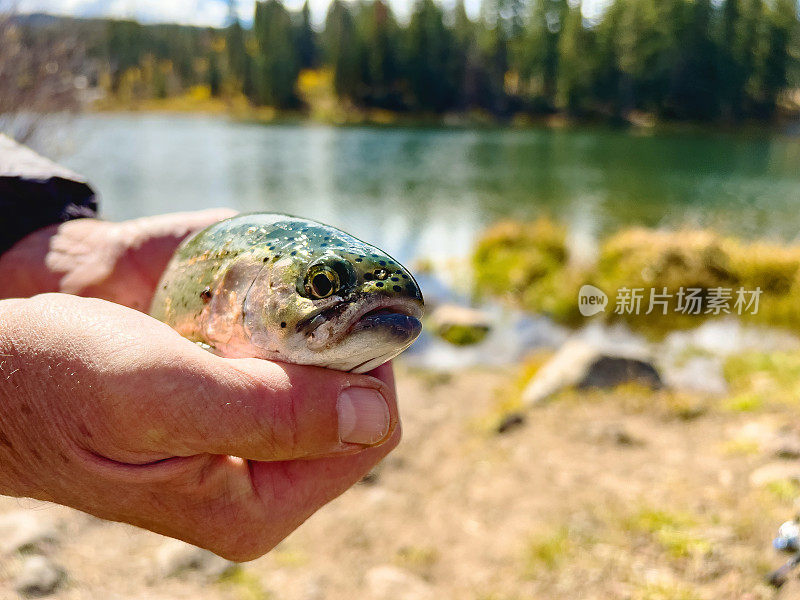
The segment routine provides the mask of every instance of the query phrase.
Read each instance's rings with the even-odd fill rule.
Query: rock
[[[155,577],[160,578],[166,578],[173,577],[187,571],[198,571],[210,580],[216,580],[237,566],[234,562],[224,559],[207,550],[192,545],[179,540],[169,539],[157,551],[155,557]]]
[[[539,403],[566,387],[591,388],[606,388],[629,382],[636,382],[654,389],[662,387],[661,378],[645,350],[630,346],[619,346],[605,342],[592,340],[578,335],[565,343],[548,363],[544,365],[528,384],[522,394],[523,403],[529,407]]]
[[[431,313],[429,320],[432,329],[442,339],[456,346],[468,346],[482,342],[488,335],[492,327],[490,317],[485,313],[479,310],[455,304],[442,304]]]
[[[496,432],[499,434],[504,434],[525,424],[525,418],[523,414],[517,412],[513,412],[503,417],[502,419],[496,427]]]
[[[781,433],[772,441],[770,445],[776,457],[789,460],[795,460],[800,458],[800,437],[795,433]]]
[[[644,441],[631,433],[623,424],[617,423],[609,423],[594,429],[590,432],[590,436],[600,442],[611,443],[622,446],[639,446],[644,445]]]
[[[752,472],[749,479],[750,483],[753,487],[761,487],[775,481],[786,480],[790,480],[800,483],[800,464],[783,462],[776,462],[762,466]]]
[[[15,590],[24,597],[41,597],[46,596],[54,592],[65,578],[65,572],[46,557],[38,555],[33,555],[26,558],[22,565],[21,570],[15,581]]]
[[[359,482],[360,484],[369,485],[376,485],[379,481],[379,473],[377,469],[373,469],[363,476]]]
[[[722,361],[715,357],[694,357],[681,364],[666,369],[664,378],[667,386],[677,390],[705,394],[715,396],[725,396],[728,392],[728,385],[723,373]]]
[[[5,553],[11,553],[26,550],[40,550],[42,545],[55,542],[57,538],[57,531],[54,521],[42,511],[19,510],[0,515],[0,552]]]
[[[367,596],[372,600],[426,600],[434,598],[433,590],[430,585],[420,578],[399,568],[388,565],[371,568],[366,574]]]
[[[662,387],[660,375],[653,365],[646,360],[630,357],[597,354],[596,358],[590,365],[577,385],[578,388],[612,388],[624,383],[636,382],[655,390]]]

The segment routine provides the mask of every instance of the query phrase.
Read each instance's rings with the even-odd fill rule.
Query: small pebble
[[[53,593],[59,586],[65,578],[65,572],[46,557],[38,555],[34,555],[26,558],[18,575],[15,582],[15,589],[21,595],[28,598],[44,597]]]

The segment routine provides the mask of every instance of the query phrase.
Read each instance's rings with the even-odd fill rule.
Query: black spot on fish
[[[208,303],[212,298],[212,293],[210,288],[208,287],[207,287],[201,291],[200,295],[201,299],[204,303]]]
[[[297,255],[297,251],[293,251],[289,254],[292,256],[296,256]]]
[[[379,281],[379,282],[376,283],[376,286],[379,287],[383,287],[384,285],[384,283]]]
[[[408,276],[404,274],[401,274],[401,276],[404,280],[408,280]]]
[[[327,247],[328,245],[327,243],[323,243],[319,245],[322,247]]]
[[[402,290],[401,286],[395,285],[394,284],[393,289],[396,292],[401,292]]]
[[[363,262],[363,259],[361,258],[356,258],[355,261],[356,262],[358,263]]]
[[[399,278],[397,277],[391,277],[391,281],[395,282],[399,282]]]
[[[280,326],[282,327],[280,328],[285,328],[287,327],[287,323],[285,322],[281,322]]]

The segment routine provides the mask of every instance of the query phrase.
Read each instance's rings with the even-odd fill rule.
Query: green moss
[[[252,573],[242,568],[238,568],[227,573],[220,578],[220,585],[225,587],[234,591],[235,596],[240,600],[268,600],[272,597],[264,588],[260,580]]]
[[[581,283],[577,277],[568,290],[565,286],[569,278],[567,261],[566,230],[549,219],[541,218],[533,223],[502,222],[489,229],[480,239],[473,255],[473,265],[475,276],[475,291],[480,296],[506,297],[530,310],[552,315],[560,321],[575,322],[579,314],[574,300]],[[574,286],[574,297],[569,293]]]
[[[456,346],[467,346],[479,343],[485,339],[489,332],[489,328],[487,327],[464,325],[451,325],[439,328],[436,333],[444,340]]]
[[[647,334],[658,336],[675,329],[694,327],[717,314],[706,313],[707,299],[716,287],[731,291],[728,311],[752,322],[800,330],[800,311],[795,310],[800,303],[800,246],[785,246],[760,242],[744,242],[706,230],[663,231],[638,228],[621,231],[602,242],[596,264],[590,267],[578,268],[570,265],[564,229],[544,218],[529,224],[503,223],[489,229],[480,239],[473,256],[477,294],[506,298],[529,310],[547,314],[567,325],[579,325],[586,321],[578,312],[577,297],[581,284],[592,284],[609,294],[609,306],[597,317],[612,321],[622,321]],[[680,289],[699,288],[703,300],[702,314],[684,314],[675,310],[678,300],[676,294]],[[615,314],[618,291],[624,288],[643,290],[640,310],[635,314]],[[660,292],[664,287],[671,296],[666,316],[658,306],[648,315],[650,289]],[[761,290],[757,312],[753,313],[753,307],[736,307],[738,289],[746,291]]]

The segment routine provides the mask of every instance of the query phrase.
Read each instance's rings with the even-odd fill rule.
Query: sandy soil
[[[764,464],[793,461],[776,457],[768,439],[782,427],[794,428],[796,410],[751,414],[718,409],[713,402],[631,389],[583,394],[568,392],[530,413],[526,423],[500,436],[492,430],[512,372],[474,370],[449,377],[400,369],[399,380],[405,434],[402,444],[371,477],[319,512],[268,556],[241,567],[239,571],[214,581],[197,571],[166,578],[154,575],[154,553],[166,539],[131,527],[104,522],[64,508],[0,497],[0,514],[24,507],[59,520],[59,542],[44,550],[69,573],[67,581],[52,597],[60,599],[168,599],[199,598],[299,600],[461,598],[480,600],[629,598],[637,600],[754,599],[778,597],[763,584],[764,575],[783,561],[769,546],[777,525],[793,515],[793,495],[780,486],[752,486],[749,475]],[[0,557],[0,598],[17,598],[12,585],[22,557]],[[800,583],[792,580],[778,596],[788,599],[800,595]]]

